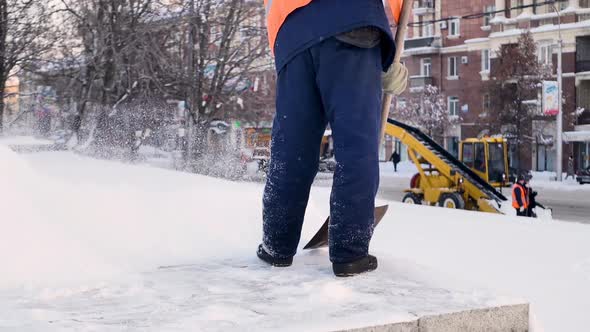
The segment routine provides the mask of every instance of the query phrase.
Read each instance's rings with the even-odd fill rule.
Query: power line
[[[499,10],[484,12],[470,14],[462,16],[456,16],[448,17],[432,20],[416,22],[412,22],[407,25],[410,27],[418,27],[437,23],[450,21],[458,19],[477,19],[485,17],[491,17],[496,14],[505,12],[511,10],[526,9],[524,8],[539,7],[545,5],[554,5],[557,3],[567,2],[567,0],[548,0],[550,1],[541,2],[530,4],[517,6]]]
[[[539,7],[545,5],[554,5],[558,3],[564,3],[569,0],[549,0],[547,1],[534,3],[532,4],[523,5],[492,11],[476,13],[469,14],[461,16],[453,16],[432,20],[416,22],[412,22],[408,23],[408,27],[419,27],[432,24],[459,19],[479,19],[485,17],[491,17],[496,14],[506,12],[511,10],[526,9],[524,8]],[[265,32],[267,28],[266,27],[254,26],[245,24],[239,27],[249,29],[254,31],[259,30],[257,31]],[[226,24],[223,22],[217,22],[216,24],[220,26],[224,26]],[[391,27],[395,27],[394,23]]]

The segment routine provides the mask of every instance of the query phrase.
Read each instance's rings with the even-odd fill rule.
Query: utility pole
[[[556,120],[556,165],[555,169],[557,174],[556,179],[558,181],[562,181],[563,139],[562,135],[563,131],[563,96],[562,89],[563,91],[562,80],[562,61],[563,41],[561,31],[561,17],[559,12],[554,3],[552,6],[557,15],[558,21],[558,57],[557,72],[558,94],[558,112]]]

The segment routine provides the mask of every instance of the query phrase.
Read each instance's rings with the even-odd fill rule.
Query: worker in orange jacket
[[[512,204],[513,208],[515,208],[517,216],[528,216],[529,199],[527,189],[525,186],[526,180],[526,175],[518,175],[517,181],[514,185],[512,189]]]
[[[379,182],[380,109],[382,88],[394,93],[404,91],[407,80],[407,69],[398,63],[392,66],[396,47],[382,0],[265,0],[269,42],[274,55],[277,75],[276,113],[272,131],[271,156],[263,198],[263,238],[256,254],[259,258],[274,266],[290,266],[297,249],[311,186],[318,169],[321,140],[328,123],[333,133],[335,157],[337,161],[330,203],[329,250],[334,273],[338,276],[348,276],[377,269],[377,259],[368,253],[374,225],[374,204]],[[397,20],[400,14],[401,0],[388,0],[392,16]],[[382,74],[388,70],[390,74],[382,84]]]

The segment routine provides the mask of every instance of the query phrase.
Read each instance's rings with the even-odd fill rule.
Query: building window
[[[453,78],[458,77],[457,57],[452,56],[454,57],[448,57],[448,76]]]
[[[488,49],[484,49],[486,50],[482,50],[482,71],[485,72],[489,72],[491,67],[490,56],[490,50]]]
[[[549,44],[543,44],[538,47],[538,59],[541,64],[543,64],[547,65],[552,64],[552,52],[553,54],[552,46]]]
[[[565,10],[568,6],[568,1],[561,1],[560,3],[559,1],[559,6],[560,10]],[[586,8],[588,7],[586,4]],[[584,2],[584,0],[581,1]],[[587,4],[587,1],[586,2]]]
[[[491,98],[489,93],[487,93],[483,95],[483,111],[488,113],[491,107]]]
[[[421,76],[428,77],[432,76],[431,75],[431,71],[432,65],[431,58],[424,58],[422,59],[421,60],[421,73],[420,71]]]
[[[460,34],[460,19],[454,19],[452,20],[451,20],[449,24],[450,24],[449,31],[449,36],[459,36]]]
[[[539,24],[540,26],[545,25],[554,25],[554,19],[552,18],[546,18],[548,19],[543,19],[539,20]]]
[[[510,7],[512,8],[516,8],[511,11],[511,17],[515,17],[519,15],[523,12],[523,7],[522,9],[523,4],[523,0],[511,0],[510,3]]]
[[[490,26],[491,19],[495,16],[494,11],[495,13],[495,5],[490,5],[492,6],[485,6],[484,9],[484,13],[488,13],[483,17],[484,21],[484,25],[482,26]]]
[[[450,96],[452,97],[448,97],[448,105],[449,115],[452,116],[458,116],[459,114],[459,98],[455,96]]]
[[[536,3],[534,3],[533,6],[533,13],[536,14],[544,14],[548,13],[552,11],[552,6],[548,5],[540,5]]]
[[[435,24],[431,23],[422,22],[422,37],[430,37],[434,35],[434,25]]]

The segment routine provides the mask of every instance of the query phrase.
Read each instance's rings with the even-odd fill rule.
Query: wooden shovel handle
[[[399,63],[403,52],[404,48],[405,35],[407,30],[407,26],[412,12],[413,0],[404,0],[402,6],[400,17],[397,28],[396,33],[395,39],[396,51],[394,58],[394,63]],[[385,134],[385,128],[389,114],[390,108],[392,101],[393,95],[389,93],[384,93],[382,97],[381,128],[380,137],[380,141],[382,144]]]

